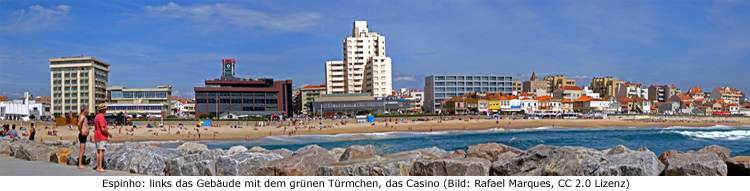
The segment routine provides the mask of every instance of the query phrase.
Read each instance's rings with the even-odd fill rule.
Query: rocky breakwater
[[[711,145],[696,151],[668,151],[659,155],[645,148],[633,149],[622,146],[601,150],[579,147],[540,145],[524,150],[496,143],[488,143],[469,146],[466,150],[447,151],[435,147],[394,153],[380,153],[373,145],[355,145],[344,148],[326,149],[316,145],[311,145],[292,151],[284,149],[270,150],[260,147],[246,148],[242,146],[235,146],[229,149],[210,149],[205,145],[189,142],[174,148],[167,148],[145,143],[120,143],[109,146],[105,158],[105,168],[149,175],[207,176],[298,175],[321,176],[525,176],[646,176],[672,175],[683,176],[696,175],[703,176],[750,175],[750,158],[743,156],[731,156],[731,150],[719,146]],[[66,144],[43,144],[27,142],[0,142],[0,154],[26,160],[46,161],[76,165],[78,160],[77,146]],[[94,156],[93,145],[86,145],[87,149],[84,160],[90,167]]]

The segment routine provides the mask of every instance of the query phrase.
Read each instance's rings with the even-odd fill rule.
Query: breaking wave
[[[750,130],[732,130],[730,131],[672,131],[675,133],[685,136],[695,138],[705,139],[720,140],[750,140]]]

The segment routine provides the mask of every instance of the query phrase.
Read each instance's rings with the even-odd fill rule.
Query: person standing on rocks
[[[87,142],[89,132],[87,115],[88,111],[86,107],[83,107],[80,112],[78,117],[78,121],[77,124],[79,132],[78,136],[79,146],[78,167],[79,169],[83,169],[85,168],[84,164],[84,160],[85,146]]]
[[[35,135],[36,131],[35,128],[34,123],[31,123],[30,126],[29,133],[28,131],[29,136],[29,140],[33,142],[35,139]]]
[[[106,149],[106,145],[109,137],[111,137],[108,131],[107,122],[105,118],[105,114],[107,109],[106,103],[102,103],[96,106],[97,112],[97,116],[96,114],[94,125],[95,125],[94,138],[96,145],[97,152],[96,153],[96,163],[97,161],[96,171],[101,173],[105,171],[103,167],[104,154]]]

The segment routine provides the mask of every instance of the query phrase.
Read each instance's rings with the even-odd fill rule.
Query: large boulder
[[[286,149],[281,148],[283,149],[278,149],[272,150],[269,152],[282,156],[282,158],[285,158],[290,156],[294,154],[294,152],[290,150]]]
[[[89,167],[93,167],[95,166],[96,148],[94,143],[86,143],[84,147],[83,164],[89,166]],[[79,155],[80,151],[80,147],[77,145],[73,147],[72,152],[69,156],[67,163],[69,165],[78,165]]]
[[[478,158],[466,158],[464,159],[449,159],[427,160],[417,160],[412,166],[410,173],[411,175],[420,176],[488,176],[491,164],[489,160]]]
[[[268,176],[273,175],[285,175],[310,176],[315,175],[319,167],[335,163],[338,160],[325,149],[317,145],[310,145],[299,149],[292,155],[285,158],[272,161],[259,169],[258,170],[258,175],[264,175]]]
[[[259,169],[270,161],[281,159],[282,157],[281,155],[273,153],[253,152],[243,152],[226,156],[222,156],[216,159],[216,175],[223,176],[254,176],[259,174],[257,169]]]
[[[150,175],[165,175],[166,161],[181,155],[186,150],[180,151],[175,149],[171,149],[149,145],[148,146],[138,145],[124,145],[120,147],[122,148],[114,149],[110,155],[104,159],[108,161],[105,166],[109,169],[119,170],[134,173]]]
[[[250,152],[269,152],[268,150],[262,147],[258,146],[254,146],[249,149],[247,150]]]
[[[451,155],[450,154],[449,152],[439,148],[435,147],[432,147],[428,148],[418,149],[414,150],[401,152],[389,154],[384,156],[384,157],[397,159],[397,158],[420,159],[439,159],[446,158]]]
[[[11,152],[15,158],[33,161],[51,161],[53,155],[54,155],[56,147],[50,146],[33,142],[15,142],[11,144]],[[52,162],[57,162],[56,160]]]
[[[50,156],[50,162],[66,165],[70,156],[73,152],[73,148],[71,147],[60,147],[55,150],[52,156]]]
[[[732,176],[750,176],[750,156],[737,156],[727,160],[726,162],[728,170],[727,175]]]
[[[216,175],[216,168],[215,170],[216,159],[225,154],[223,150],[215,149],[192,154],[185,155],[170,159],[166,161],[165,170],[165,175],[174,176],[212,176]]]
[[[369,159],[377,156],[375,148],[373,145],[367,145],[363,146],[359,145],[353,145],[349,147],[340,155],[339,161],[360,160]]]
[[[346,150],[345,148],[335,147],[337,148],[333,148],[329,150],[329,153],[333,155],[335,158],[340,159],[343,154]]]
[[[666,166],[663,172],[663,175],[672,176],[727,176],[727,166],[724,160],[720,156],[715,153],[709,152],[689,152],[685,153],[672,151],[668,151],[658,157]]]
[[[200,153],[201,152],[207,151],[209,150],[207,146],[207,145],[191,142],[186,142],[181,145],[177,147],[177,150],[188,154]]]
[[[696,152],[701,153],[714,153],[718,155],[721,159],[725,161],[731,158],[731,150],[727,148],[716,145],[709,145]]]
[[[238,146],[234,146],[230,147],[227,151],[227,155],[232,155],[242,153],[248,151],[248,149],[246,147],[239,145]]]
[[[402,176],[409,175],[408,171],[411,169],[411,161],[406,160],[380,159],[372,159],[370,160],[365,160],[347,161],[320,167],[315,175],[322,176]]]
[[[560,147],[544,145],[539,145],[530,149],[525,153],[514,157],[510,156],[500,158],[492,164],[490,174],[500,176],[587,176],[596,175],[596,171],[601,167],[600,163],[605,160],[603,152],[589,148],[577,147]]]
[[[10,142],[6,141],[0,141],[0,155],[4,155],[9,156],[11,153],[11,146]]]
[[[607,159],[601,163],[595,174],[597,175],[610,176],[659,176],[665,166],[660,162],[655,154],[648,150],[641,150],[635,151],[621,145],[609,149],[605,157]]]
[[[470,145],[466,153],[466,157],[472,157],[483,158],[492,161],[498,161],[498,156],[506,152],[510,152],[518,154],[523,152],[521,150],[508,146],[502,144],[494,143],[487,143],[474,145]]]

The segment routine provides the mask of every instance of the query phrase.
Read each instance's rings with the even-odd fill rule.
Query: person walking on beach
[[[36,129],[35,131],[34,123],[31,123],[30,126],[29,133],[28,131],[29,136],[29,140],[32,141],[36,140],[35,139],[35,135]]]
[[[84,106],[79,114],[77,124],[79,132],[78,136],[79,146],[78,167],[79,169],[83,169],[85,168],[84,164],[84,160],[85,146],[87,142],[89,132],[88,125],[88,121],[87,116],[88,112],[86,108]]]
[[[94,138],[96,145],[97,152],[96,153],[96,163],[97,161],[96,171],[101,173],[105,171],[103,167],[104,154],[106,149],[106,145],[109,137],[111,137],[108,131],[107,124],[105,117],[105,115],[107,108],[106,104],[102,103],[97,106],[97,113],[94,124],[95,125]]]

